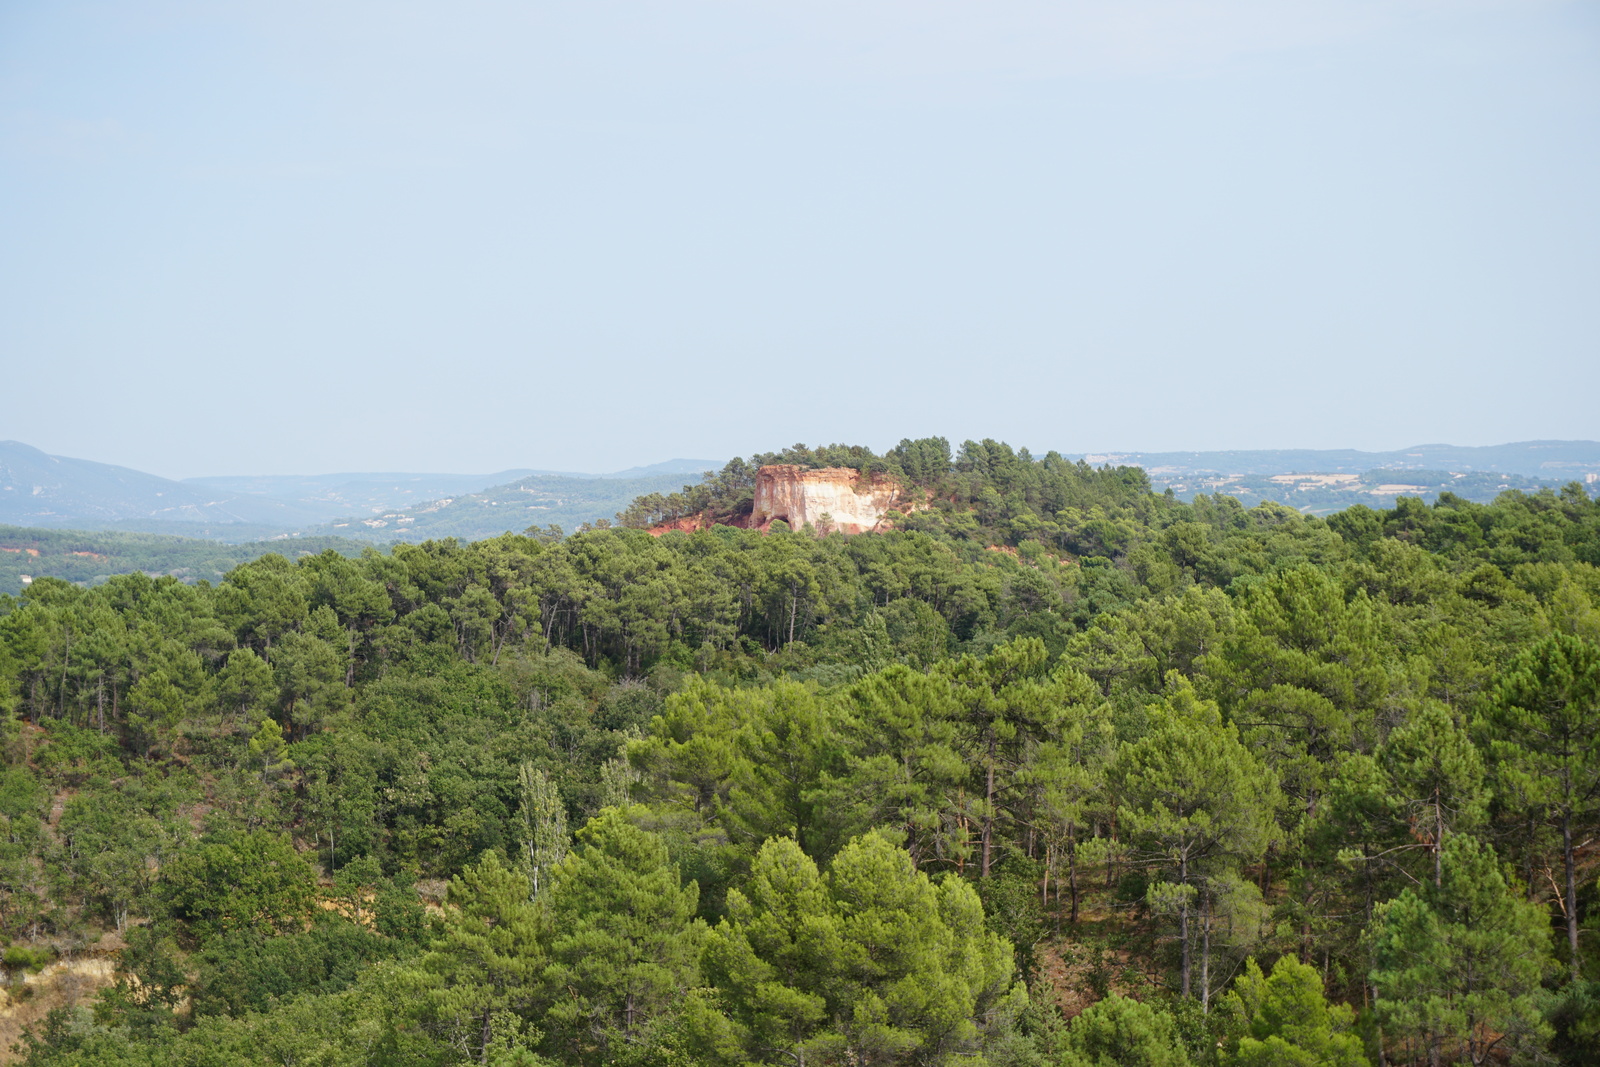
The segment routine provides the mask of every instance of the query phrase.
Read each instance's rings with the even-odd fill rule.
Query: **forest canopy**
[[[638,499],[614,527],[250,560],[213,583],[129,573],[87,586],[45,577],[1,602],[0,928],[11,1017],[30,1022],[15,1055],[31,1064],[1365,1064],[1593,1062],[1600,1034],[1600,509],[1579,484],[1477,504],[1449,496],[1311,519],[1283,506],[1154,493],[1138,468],[1096,468],[999,444],[925,439],[889,450],[803,446],[735,461],[683,493]],[[734,528],[764,462],[853,469],[903,478],[926,504],[873,535]],[[71,996],[52,978],[91,958],[112,962],[110,978]],[[693,514],[705,528],[651,534],[644,527]]]

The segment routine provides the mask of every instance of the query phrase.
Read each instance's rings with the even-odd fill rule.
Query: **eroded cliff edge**
[[[809,524],[820,533],[839,532],[853,534],[885,530],[890,512],[907,513],[918,505],[897,478],[886,474],[865,475],[849,467],[811,469],[795,465],[778,464],[758,468],[751,513],[720,520],[728,525],[767,530],[780,519],[798,531]],[[691,530],[703,528],[707,522],[703,516],[688,516],[653,527],[650,532],[660,534],[672,529]]]
[[[810,524],[821,532],[839,531],[850,534],[880,530],[887,512],[909,510],[902,486],[893,476],[878,474],[864,476],[852,468],[807,469],[793,465],[772,465],[759,468],[750,525],[764,529],[780,519],[796,530]]]

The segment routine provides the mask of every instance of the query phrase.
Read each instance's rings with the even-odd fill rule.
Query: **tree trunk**
[[[1439,786],[1435,787],[1435,802],[1436,830],[1433,845],[1436,888],[1442,886],[1442,844],[1443,830],[1442,811]]]
[[[1189,921],[1189,906],[1186,898],[1180,906],[1181,969],[1181,995],[1187,1000],[1191,994],[1191,950]],[[1187,855],[1180,861],[1180,885],[1187,886]]]
[[[1578,937],[1579,933],[1575,884],[1574,853],[1571,828],[1571,812],[1565,811],[1562,818],[1562,831],[1566,896],[1564,907],[1566,914],[1568,939],[1571,956],[1570,963],[1571,978],[1574,982],[1578,981],[1580,973]]]
[[[1079,891],[1076,868],[1075,845],[1075,833],[1069,828],[1068,848],[1070,907],[1070,922],[1075,928],[1079,918]]]
[[[66,640],[64,652],[59,698],[60,708],[59,716],[65,718],[66,684],[68,671],[70,663],[71,635],[69,630]]]
[[[1378,1055],[1378,1067],[1388,1067],[1388,1063],[1383,1035],[1382,1022],[1378,1021],[1375,1028],[1376,1039],[1375,1043]],[[1376,987],[1364,981],[1363,986],[1364,1000],[1365,1004],[1371,1004],[1376,1002],[1377,996]]]
[[[982,845],[981,876],[985,878],[990,876],[992,833],[994,817],[995,773],[994,762],[996,741],[991,734],[988,755],[986,777],[986,800],[982,833]]]
[[[1534,901],[1534,859],[1537,827],[1535,819],[1530,813],[1528,824],[1528,839],[1526,847],[1525,879],[1525,899],[1529,902]]]
[[[1204,909],[1203,930],[1203,941],[1201,979],[1202,1015],[1209,1015],[1209,972],[1210,938],[1212,919],[1209,898]]]
[[[1115,887],[1116,881],[1116,857],[1115,844],[1117,840],[1116,835],[1116,817],[1114,811],[1110,818],[1108,838],[1113,847],[1109,853],[1106,865],[1106,881],[1105,888],[1109,891]]]

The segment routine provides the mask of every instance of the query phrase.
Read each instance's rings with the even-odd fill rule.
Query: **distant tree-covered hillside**
[[[187,581],[205,580],[216,581],[237,566],[271,552],[294,557],[331,550],[348,555],[358,555],[369,546],[341,537],[283,538],[275,541],[239,544],[226,544],[194,538],[151,534],[0,526],[0,593],[20,594],[28,581],[47,576],[77,583],[97,583],[115,575],[137,572],[171,576]]]

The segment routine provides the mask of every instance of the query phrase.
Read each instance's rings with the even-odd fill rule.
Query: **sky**
[[[5,0],[0,23],[0,439],[171,476],[379,470],[486,472],[518,467],[606,472],[677,457],[718,460],[803,442],[890,446],[903,437],[996,438],[1041,452],[1260,448],[1366,448],[1600,437],[1600,4],[1568,0],[443,0]]]

